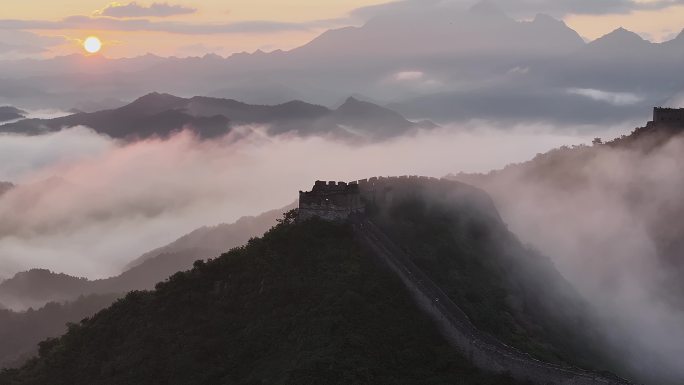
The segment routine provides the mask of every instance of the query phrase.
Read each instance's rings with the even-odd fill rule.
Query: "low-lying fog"
[[[677,137],[653,152],[603,146],[567,153],[564,160],[537,161],[533,172],[528,168],[513,168],[506,170],[482,185],[493,197],[510,229],[522,239],[552,258],[557,267],[579,292],[596,307],[610,340],[608,351],[628,365],[631,371],[650,384],[683,384],[684,374],[684,287],[681,275],[684,270],[682,233],[684,228],[684,202],[681,197],[684,190],[684,138]]]
[[[38,267],[94,278],[117,274],[126,263],[146,251],[169,242],[200,226],[233,221],[243,215],[253,215],[294,202],[299,190],[309,189],[316,179],[351,180],[373,176],[417,174],[439,177],[454,172],[482,172],[531,159],[535,154],[564,145],[590,143],[595,135],[561,134],[549,127],[494,129],[485,124],[443,128],[376,144],[356,145],[325,138],[266,137],[258,127],[242,127],[218,141],[199,141],[185,131],[167,140],[150,140],[129,144],[119,143],[85,128],[75,128],[48,135],[33,137],[0,135],[0,178],[20,185],[0,197],[0,276],[7,277],[18,271]],[[604,325],[610,332],[610,352],[619,352],[619,359],[638,374],[665,384],[683,376],[680,361],[684,351],[684,320],[681,297],[664,287],[668,274],[656,257],[654,241],[647,228],[668,207],[678,200],[684,185],[681,173],[683,142],[675,142],[653,156],[645,157],[628,152],[608,151],[588,161],[581,173],[590,187],[569,192],[510,172],[487,186],[514,232],[552,258],[560,270],[601,313]],[[616,136],[617,130],[605,131],[604,137]],[[620,129],[625,134],[633,127]]]
[[[38,267],[93,278],[114,275],[129,261],[144,252],[173,240],[199,226],[233,221],[241,216],[252,215],[289,204],[297,198],[299,190],[308,190],[316,179],[351,180],[378,175],[418,174],[440,177],[456,170],[483,171],[528,159],[535,154],[565,144],[587,143],[592,137],[553,133],[548,127],[502,131],[474,124],[467,127],[450,127],[376,144],[356,145],[321,138],[265,137],[258,128],[241,128],[220,140],[200,142],[187,133],[181,133],[167,140],[151,140],[124,145],[84,128],[75,128],[48,135],[32,137],[9,135],[0,136],[0,180],[10,181],[21,186],[0,198],[0,274],[8,277],[18,271]]]

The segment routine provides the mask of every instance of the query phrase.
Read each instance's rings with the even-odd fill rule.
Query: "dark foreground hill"
[[[133,292],[107,309],[77,325],[71,325],[66,336],[41,343],[40,356],[18,370],[4,371],[0,377],[1,384],[117,384],[121,383],[170,384],[410,384],[513,384],[510,380],[478,372],[444,342],[430,321],[412,303],[409,295],[396,279],[373,263],[356,244],[351,227],[314,220],[300,225],[282,223],[264,236],[209,262],[198,262],[191,271],[177,274],[151,292]]]
[[[315,219],[298,224],[291,223],[292,214],[264,236],[209,262],[197,262],[191,271],[176,274],[149,292],[132,292],[109,308],[70,328],[65,336],[42,343],[39,356],[19,369],[4,371],[1,384],[106,384],[123,383],[176,384],[255,384],[260,383],[307,384],[312,383],[339,384],[504,384],[513,382],[477,372],[442,339],[429,319],[414,305],[408,292],[392,274],[377,265],[372,254],[357,240],[349,224],[334,224]],[[609,368],[610,364],[596,345],[601,341],[588,322],[590,313],[547,259],[524,249],[503,224],[489,198],[479,190],[455,182],[414,182],[388,182],[369,209],[369,216],[383,227],[448,294],[467,314],[478,328],[506,343],[547,361],[597,368]]]
[[[604,369],[615,366],[600,349],[601,331],[593,326],[592,311],[557,270],[549,258],[525,247],[501,219],[497,210],[489,196],[481,190],[464,184],[443,180],[430,182],[414,178],[377,180],[370,211],[374,222],[407,253],[414,263],[456,303],[477,328],[516,348],[546,362],[562,364],[572,364],[583,368]]]
[[[425,122],[417,124],[407,120],[396,112],[374,104],[350,98],[341,106],[334,110],[322,106],[296,101],[275,105],[252,105],[229,99],[204,97],[182,98],[167,94],[152,93],[142,97],[123,107],[89,113],[80,113],[53,119],[28,119],[0,126],[0,132],[7,132],[31,135],[57,131],[67,127],[87,126],[102,134],[119,139],[133,140],[160,137],[164,138],[183,129],[189,129],[202,138],[212,138],[224,135],[237,125],[267,125],[270,134],[275,135],[291,132],[296,132],[302,135],[330,135],[342,137],[357,137],[363,139],[380,139],[402,134],[409,130],[421,127],[430,128],[430,124]]]
[[[222,224],[217,226],[200,228],[168,245],[145,254],[132,262],[124,273],[112,278],[94,281],[51,272],[42,268],[20,273],[0,284],[0,342],[0,368],[20,365],[38,352],[38,342],[50,337],[57,337],[66,331],[66,322],[77,322],[96,313],[130,291],[153,288],[156,283],[164,280],[176,272],[190,269],[195,261],[220,255],[223,251],[245,244],[250,238],[261,235],[274,225],[290,207],[267,212],[255,217],[245,217],[232,224]],[[15,309],[29,309],[19,312],[3,309],[3,303]]]

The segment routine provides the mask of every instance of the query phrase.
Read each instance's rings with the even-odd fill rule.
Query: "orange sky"
[[[103,30],[75,27],[60,29],[55,27],[28,30],[42,36],[58,36],[66,39],[64,44],[51,47],[43,56],[82,52],[79,42],[87,36],[95,35],[101,38],[105,44],[103,54],[114,57],[142,55],[149,52],[164,56],[197,56],[211,51],[225,56],[234,52],[293,48],[308,41],[326,29],[340,25],[330,22],[320,22],[306,27],[281,30],[220,33],[183,33],[127,31],[110,28]],[[192,13],[163,17],[144,17],[152,22],[209,25],[247,22],[256,20],[283,23],[300,23],[345,18],[351,10],[364,6],[384,3],[384,0],[201,0],[180,0],[167,3],[197,10]],[[674,6],[663,10],[651,11],[641,11],[616,15],[568,15],[564,20],[586,38],[594,39],[620,26],[627,28],[655,41],[661,41],[678,33],[684,26],[684,6]],[[59,23],[63,19],[76,15],[93,17],[108,5],[108,1],[90,0],[32,0],[28,1],[14,1],[3,5],[2,19]],[[152,3],[144,0],[136,3],[141,6],[148,6]],[[128,0],[118,4],[129,4]]]

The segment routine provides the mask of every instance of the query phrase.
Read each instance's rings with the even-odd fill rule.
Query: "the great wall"
[[[654,124],[667,125],[674,127],[684,128],[684,108],[671,108],[655,107],[653,111],[653,121],[648,123]]]
[[[584,370],[568,366],[562,366],[540,361],[527,354],[505,344],[488,334],[479,331],[472,323],[464,312],[425,274],[414,264],[409,256],[363,213],[364,209],[363,201],[394,199],[391,186],[420,183],[424,183],[430,180],[434,183],[457,183],[451,181],[412,176],[390,178],[374,178],[347,183],[317,182],[313,191],[300,193],[300,219],[318,216],[328,220],[350,219],[358,238],[376,258],[398,277],[409,291],[419,307],[434,320],[445,338],[477,367],[484,370],[499,373],[507,373],[516,380],[527,381],[540,385],[556,384],[561,385],[623,385],[631,383],[616,376]]]

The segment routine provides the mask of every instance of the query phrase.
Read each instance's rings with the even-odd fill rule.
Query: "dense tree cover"
[[[0,384],[387,384],[514,384],[510,379],[479,372],[445,343],[428,318],[419,311],[399,281],[378,265],[357,246],[350,226],[313,220],[295,226],[290,215],[261,239],[253,239],[246,245],[207,262],[197,262],[192,270],[176,274],[149,292],[132,292],[109,308],[78,324],[71,324],[63,337],[41,342],[39,356],[18,370],[7,370],[0,374]]]
[[[570,363],[588,368],[605,368],[611,366],[598,350],[599,333],[590,326],[590,310],[555,268],[549,259],[523,246],[500,219],[494,205],[484,192],[460,183],[443,181],[439,183],[409,183],[392,190],[392,199],[378,200],[372,207],[375,220],[409,255],[464,311],[478,328],[495,336],[505,343],[518,348],[548,362]]]
[[[37,310],[31,309],[24,312],[14,312],[0,307],[0,367],[4,367],[19,364],[38,352],[38,343],[47,338],[59,336],[67,330],[66,324],[70,322],[78,322],[111,304],[119,296],[112,294],[110,295],[93,295],[79,298],[69,303],[49,303]]]

